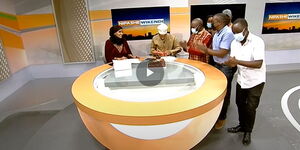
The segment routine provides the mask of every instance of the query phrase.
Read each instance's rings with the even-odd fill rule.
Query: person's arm
[[[203,41],[198,40],[200,41],[197,41],[197,42],[204,45],[209,48],[210,47],[211,47],[212,38],[210,34],[206,35],[206,36]],[[195,50],[193,50],[193,53],[197,55],[205,54],[205,51],[204,50],[195,48]]]
[[[203,44],[204,43],[206,47],[210,48],[212,43],[212,37],[209,33],[209,35],[207,35],[205,39],[203,40]]]
[[[263,61],[264,60],[260,60],[248,61],[237,60],[237,64],[240,65],[247,67],[254,68],[261,68]]]
[[[123,46],[124,46],[127,53],[127,56],[125,57],[130,58],[135,58],[132,54],[132,53],[129,46],[127,41],[125,40],[124,39]]]
[[[179,43],[181,47],[182,47],[184,51],[188,51],[188,45],[187,41],[183,40],[185,41],[180,41]]]
[[[234,42],[232,42],[231,47],[232,47],[232,51],[230,55],[231,55],[228,61],[224,62],[224,64],[230,66],[230,67],[234,67],[238,65],[239,65],[251,68],[261,68],[261,67],[263,63],[264,57],[264,53],[265,49],[264,46],[264,42],[261,40],[260,40],[254,45],[253,54],[253,59],[255,60],[249,61],[245,61],[236,59],[235,56],[239,53],[239,49],[236,49],[234,46]]]
[[[239,65],[251,68],[260,68],[262,66],[263,60],[259,60],[247,61],[239,60],[234,57],[230,57],[225,63],[224,61],[224,64],[231,67],[235,67],[235,66]]]
[[[171,55],[175,55],[176,54],[182,50],[182,48],[179,43],[177,39],[176,38],[175,36],[173,39],[173,43],[171,51],[170,49],[169,52]]]
[[[228,54],[229,52],[229,50],[227,49],[221,49],[217,51],[214,50],[209,48],[205,45],[203,43],[197,42],[198,43],[194,46],[198,49],[201,49],[202,50],[207,54],[215,56],[222,58]]]
[[[107,63],[112,62],[113,58],[114,60],[113,51],[113,45],[112,44],[108,39],[105,44],[105,58]]]
[[[179,44],[183,49],[183,50],[187,52],[189,49],[191,44],[192,38],[193,40],[193,36],[192,34],[189,38],[188,42],[184,40],[184,41],[179,42]]]
[[[215,56],[222,58],[226,56],[229,52],[231,43],[234,39],[233,33],[231,32],[227,32],[229,33],[224,34],[220,43],[220,50],[214,50],[209,48],[203,44],[201,44],[201,43],[197,45],[200,48],[207,54]]]
[[[156,46],[154,39],[155,41],[155,35],[152,39],[150,53],[153,54],[154,50],[155,52],[157,48],[157,44]]]

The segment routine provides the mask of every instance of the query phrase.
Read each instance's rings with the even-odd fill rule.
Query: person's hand
[[[124,56],[120,58],[122,59],[120,60],[124,60],[128,58]]]
[[[203,51],[203,52],[207,54],[208,52],[208,48],[206,47],[207,46],[200,42],[197,42],[195,45],[196,48]]]
[[[172,54],[171,51],[167,50],[169,51],[165,51],[163,54],[163,56],[170,56]]]
[[[134,56],[131,54],[129,54],[128,57],[131,58],[135,59],[136,58],[140,58],[138,56]]]
[[[179,42],[180,46],[186,50],[187,48],[187,41],[185,40],[183,41],[181,41]]]
[[[160,51],[156,54],[158,54],[158,56],[163,57],[161,56],[166,56],[168,54],[166,52]]]
[[[159,51],[155,50],[153,50],[152,53],[152,55],[158,55]]]
[[[166,52],[164,52],[158,49],[155,49],[157,50],[152,51],[152,55],[155,56],[165,56],[166,54]]]
[[[233,67],[237,66],[237,61],[235,57],[230,57],[230,55],[228,60],[224,62],[224,64],[230,67]]]
[[[118,60],[124,60],[128,58],[126,57],[122,56],[124,57],[116,57],[113,59]]]

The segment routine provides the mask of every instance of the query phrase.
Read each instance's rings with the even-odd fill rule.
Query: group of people
[[[236,103],[238,110],[239,125],[227,129],[228,132],[233,133],[242,132],[244,133],[242,141],[243,145],[249,145],[251,142],[251,133],[255,122],[256,110],[258,106],[264,85],[266,81],[266,70],[264,52],[265,54],[265,48],[264,41],[259,37],[251,33],[248,28],[248,24],[246,20],[242,18],[239,18],[232,22],[232,15],[231,10],[227,9],[221,12],[207,18],[206,29],[202,19],[198,18],[193,19],[191,23],[191,35],[188,41],[178,41],[176,37],[167,32],[168,26],[164,24],[157,26],[158,34],[153,37],[152,40],[150,53],[153,55],[174,56],[183,49],[189,53],[189,59],[196,60],[211,64],[216,68],[223,72],[227,80],[227,89],[220,115],[214,127],[216,129],[221,129],[225,124],[227,111],[230,101],[232,79],[237,70],[236,97]],[[110,39],[106,40],[105,51],[106,62],[110,62],[114,59],[118,59],[137,58],[137,56],[133,56],[127,43],[123,36],[122,27],[118,26],[114,26],[110,28]]]

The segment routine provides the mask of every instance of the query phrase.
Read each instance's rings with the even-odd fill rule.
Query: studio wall
[[[9,65],[11,72],[14,73],[21,69],[30,65],[43,64],[63,64],[57,36],[52,7],[51,0],[0,0],[0,37],[3,42]],[[262,37],[266,44],[266,50],[270,51],[277,50],[292,50],[299,51],[300,45],[300,33],[263,35],[261,34],[263,19],[265,4],[267,2],[278,2],[275,0],[175,0],[127,0],[126,2],[122,0],[112,0],[108,1],[98,0],[88,0],[89,9],[96,56],[96,60],[101,61],[102,53],[104,49],[104,43],[109,38],[108,31],[112,25],[111,14],[110,10],[117,8],[134,8],[145,7],[170,6],[170,32],[176,36],[180,40],[188,40],[190,33],[190,5],[230,4],[246,4],[246,9],[245,18],[249,21],[250,31]],[[129,43],[132,50],[135,55],[146,56],[150,47],[150,40],[143,40],[139,41],[130,41]],[[279,2],[286,2],[287,0],[280,0]],[[300,0],[289,0],[291,2]]]
[[[11,73],[14,73],[28,65],[26,55],[23,43],[19,29],[16,12],[15,9],[15,5],[13,1],[9,0],[1,0],[0,3],[0,39],[2,40],[3,44],[4,51],[10,70]]]
[[[265,42],[266,48],[266,50],[299,50],[300,46],[300,42],[295,42],[300,40],[300,33],[282,34],[274,34],[270,35],[262,34],[262,30],[263,20],[264,15],[265,3],[278,2],[299,2],[299,0],[199,0],[190,0],[190,4],[193,5],[214,4],[232,4],[245,3],[246,5],[246,10],[245,17],[247,20],[249,24],[249,30],[253,33],[261,37],[262,37]]]
[[[104,50],[104,46],[105,42],[109,37],[109,32],[108,34],[109,29],[112,25],[112,18],[110,10],[118,8],[132,8],[147,7],[151,7],[170,6],[170,32],[176,36],[180,40],[184,39],[188,41],[189,34],[190,20],[190,16],[188,4],[188,0],[173,1],[171,0],[153,0],[149,1],[145,0],[129,0],[125,2],[121,0],[102,1],[98,0],[89,0],[89,5],[91,13],[91,19],[93,35],[94,43],[96,51],[96,58],[97,56],[101,57]],[[145,56],[149,54],[151,40],[143,40],[139,41],[129,41],[129,43],[131,50],[134,55]],[[185,21],[187,23],[181,23]]]

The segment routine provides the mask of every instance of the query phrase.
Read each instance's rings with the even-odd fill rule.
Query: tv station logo
[[[268,18],[268,20],[295,20],[300,19],[300,13],[298,14],[270,14]]]
[[[133,26],[138,25],[143,26],[154,25],[158,25],[162,23],[164,23],[164,19],[148,19],[146,20],[128,20],[118,21],[118,25],[123,26]]]

